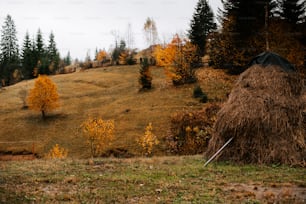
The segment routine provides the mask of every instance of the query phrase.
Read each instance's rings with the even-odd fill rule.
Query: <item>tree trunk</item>
[[[44,121],[46,117],[46,115],[44,110],[40,111],[42,112],[42,117]]]

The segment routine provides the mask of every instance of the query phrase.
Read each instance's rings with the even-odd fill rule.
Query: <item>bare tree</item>
[[[126,35],[126,40],[127,48],[131,50],[134,48],[134,44],[135,42],[134,38],[134,34],[133,32],[131,23],[129,23],[127,28]]]
[[[149,46],[155,45],[158,41],[158,34],[156,25],[155,21],[151,18],[148,17],[144,25],[144,31],[146,40]]]

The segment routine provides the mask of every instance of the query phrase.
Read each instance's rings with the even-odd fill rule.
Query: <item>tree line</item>
[[[223,0],[223,9],[219,9],[216,19],[209,5],[207,0],[199,0],[192,18],[188,32],[188,36],[191,42],[198,47],[197,54],[200,56],[209,55],[212,63],[215,67],[228,69],[234,72],[239,73],[246,68],[249,61],[255,56],[264,51],[272,51],[277,53],[288,59],[292,63],[301,71],[305,73],[306,33],[306,2],[298,0],[265,0],[261,1],[255,0]],[[219,24],[218,27],[214,19],[218,20]]]
[[[40,74],[45,74],[47,75],[56,73],[60,68],[70,64],[71,60],[69,51],[66,58],[61,59],[59,52],[57,48],[55,40],[55,36],[53,32],[50,33],[47,46],[44,42],[42,31],[39,28],[35,37],[31,38],[29,33],[26,32],[21,49],[19,49],[17,37],[16,36],[17,32],[15,24],[11,16],[7,15],[5,19],[4,25],[2,26],[0,42],[0,78],[3,86],[13,84],[23,79],[30,79],[36,77]]]
[[[209,40],[206,45],[207,52],[209,53],[215,66],[223,68],[228,68],[236,72],[243,71],[250,60],[255,56],[264,51],[272,51],[277,53],[288,59],[292,63],[301,71],[305,71],[306,43],[305,39],[306,33],[306,2],[297,0],[262,0],[264,1],[250,0],[246,1],[240,0],[223,0],[223,9],[219,10],[217,17],[221,27],[208,35]]]

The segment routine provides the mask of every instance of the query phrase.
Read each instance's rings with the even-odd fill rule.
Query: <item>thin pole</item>
[[[269,43],[269,17],[268,2],[265,7],[265,34],[266,34],[265,38],[266,42],[266,51],[269,51],[270,50]]]
[[[204,167],[206,167],[219,153],[232,141],[234,137],[230,138],[217,152],[204,164]]]

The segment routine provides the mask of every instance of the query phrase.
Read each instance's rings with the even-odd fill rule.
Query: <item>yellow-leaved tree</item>
[[[152,131],[153,129],[152,123],[149,123],[145,130],[145,134],[140,138],[139,137],[138,143],[141,147],[142,148],[144,153],[148,156],[152,154],[153,147],[158,144],[159,144],[159,140],[157,138],[153,133]]]
[[[36,111],[40,111],[42,113],[42,117],[44,120],[46,116],[46,112],[53,110],[59,107],[59,96],[58,94],[56,85],[54,84],[50,78],[44,75],[39,75],[35,82],[34,87],[34,88],[30,90],[27,100],[29,108]]]
[[[107,56],[107,52],[103,50],[102,50],[98,52],[97,57],[96,55],[97,60],[102,62],[106,60]]]
[[[165,67],[165,72],[167,76],[171,79],[174,85],[178,85],[195,82],[195,78],[193,66],[196,60],[196,50],[197,50],[196,46],[186,39],[183,40],[176,34],[170,43],[164,47],[159,46],[155,49],[154,56],[156,60],[157,65]]]
[[[46,156],[46,158],[51,159],[65,159],[67,157],[68,151],[61,147],[57,144],[56,145],[55,144],[51,150],[50,148],[50,150]]]
[[[103,120],[100,118],[95,118],[89,117],[87,120],[82,123],[81,127],[83,131],[84,136],[87,140],[87,143],[90,149],[91,157],[96,157],[105,150],[107,146],[109,146],[111,142],[114,138],[114,130],[115,126],[113,120]]]

